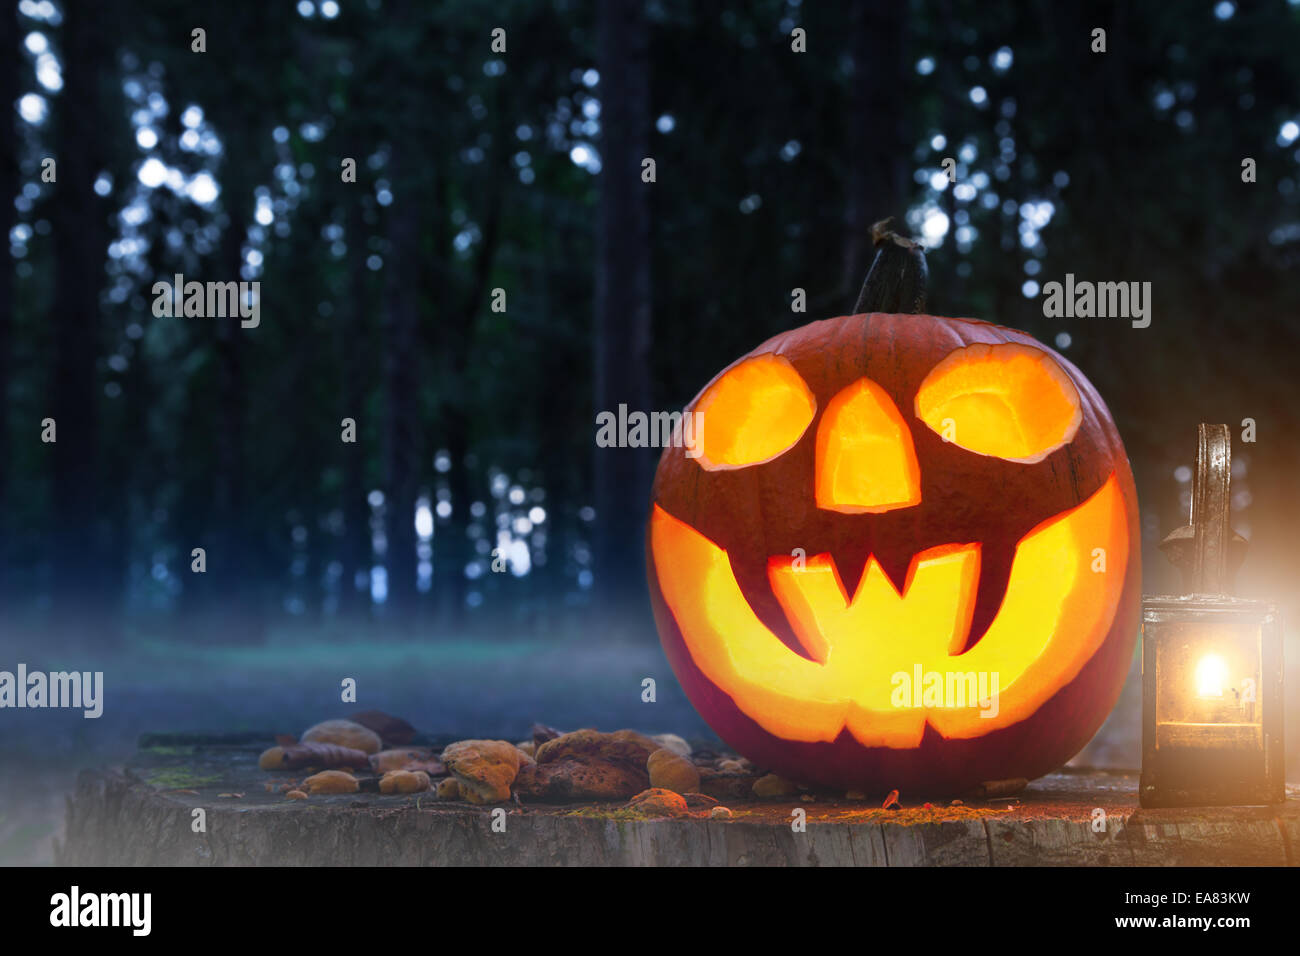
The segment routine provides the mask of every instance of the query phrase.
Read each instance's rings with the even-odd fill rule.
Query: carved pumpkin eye
[[[1073,382],[1046,351],[1021,344],[1007,343],[993,345],[975,344],[951,352],[931,370],[918,389],[915,400],[915,415],[940,436],[971,452],[1021,463],[1036,463],[1072,440],[1081,422],[1080,398]]]
[[[729,470],[767,462],[781,455],[800,439],[814,418],[816,411],[815,397],[789,361],[780,355],[766,354],[748,359],[725,372],[709,386],[696,404],[694,411],[702,415],[699,464],[707,470]]]

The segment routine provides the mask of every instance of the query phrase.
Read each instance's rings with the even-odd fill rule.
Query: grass
[[[158,789],[168,790],[177,789],[195,789],[217,783],[222,779],[220,775],[208,775],[198,774],[182,767],[170,767],[146,771],[143,777],[146,782]]]

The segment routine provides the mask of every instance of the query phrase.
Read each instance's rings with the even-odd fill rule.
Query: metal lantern
[[[1139,795],[1142,807],[1167,807],[1264,804],[1284,802],[1282,625],[1274,604],[1231,597],[1233,575],[1243,559],[1247,541],[1229,527],[1230,441],[1228,426],[1200,424],[1190,523],[1169,535],[1160,547],[1183,573],[1186,593],[1179,596],[1145,596],[1142,615],[1143,755]]]

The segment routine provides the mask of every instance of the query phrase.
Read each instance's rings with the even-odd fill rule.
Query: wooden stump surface
[[[926,808],[902,798],[904,808],[888,812],[871,802],[804,794],[795,799],[734,801],[731,819],[687,818],[629,819],[621,804],[504,805],[504,833],[493,830],[493,807],[437,800],[431,793],[402,796],[362,793],[289,800],[273,786],[303,774],[261,771],[256,764],[266,736],[186,737],[146,736],[135,759],[125,766],[82,773],[68,802],[66,837],[56,848],[56,863],[70,865],[543,865],[1040,866],[1295,865],[1300,857],[1300,788],[1289,787],[1287,803],[1278,806],[1161,810],[1137,808],[1137,772],[1062,771],[1033,782],[1017,797]],[[804,833],[792,828],[796,808],[807,816]],[[205,833],[193,829],[197,808],[205,810]]]

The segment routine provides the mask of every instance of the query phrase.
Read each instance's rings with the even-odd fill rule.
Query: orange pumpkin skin
[[[647,549],[649,590],[661,640],[670,665],[693,705],[723,740],[758,766],[801,783],[874,792],[957,794],[986,781],[1040,776],[1061,766],[1088,742],[1114,707],[1130,667],[1137,633],[1141,561],[1136,489],[1124,448],[1104,402],[1076,366],[1026,333],[976,320],[874,313],[818,321],[769,339],[714,378],[756,356],[775,354],[786,358],[816,399],[816,416],[793,446],[768,461],[727,470],[707,470],[682,447],[666,447],[655,475]],[[791,651],[809,658],[769,580],[769,560],[795,552],[830,555],[850,597],[870,557],[902,593],[914,555],[941,545],[978,542],[980,563],[967,647],[975,648],[1002,605],[1018,542],[1043,523],[1086,502],[1107,483],[1115,487],[1127,551],[1107,569],[1114,611],[1094,632],[1091,656],[1066,680],[1040,691],[1043,700],[1023,719],[974,736],[944,737],[929,721],[915,746],[867,746],[846,727],[830,740],[796,740],[764,728],[752,700],[745,707],[703,672],[665,594],[652,539],[656,512],[676,518],[726,552],[735,581],[756,618]],[[914,410],[918,388],[936,366],[956,350],[976,344],[1029,346],[1047,353],[1076,389],[1081,416],[1072,438],[1035,463],[1003,460],[943,440]],[[817,425],[832,398],[864,376],[882,388],[900,412],[914,446],[920,477],[920,502],[879,513],[845,513],[818,507],[815,495]],[[694,410],[707,388],[687,408]]]

